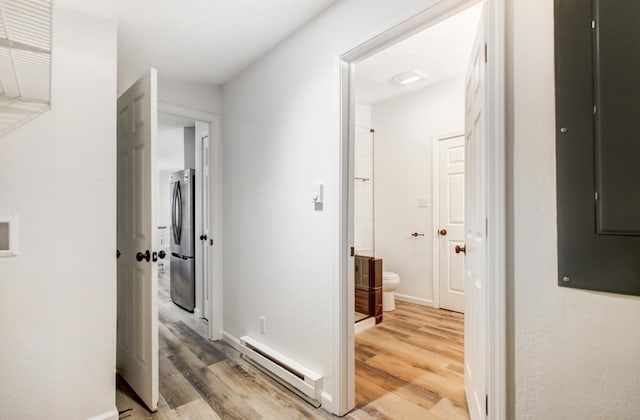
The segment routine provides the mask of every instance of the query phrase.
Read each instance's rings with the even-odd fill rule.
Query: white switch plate
[[[425,208],[425,207],[429,207],[429,203],[427,198],[419,198],[418,201],[418,207]]]
[[[262,334],[266,334],[266,319],[264,316],[260,316],[259,318],[260,326],[260,331]]]
[[[313,187],[312,195],[312,199],[313,203],[318,204],[322,204],[323,202],[323,184],[314,184]]]

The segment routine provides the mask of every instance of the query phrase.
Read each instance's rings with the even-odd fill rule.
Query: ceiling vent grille
[[[50,108],[51,94],[51,41],[52,13],[51,0],[0,0],[0,137],[29,121]]]

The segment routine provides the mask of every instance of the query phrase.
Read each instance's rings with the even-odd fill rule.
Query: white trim
[[[240,340],[231,334],[223,330],[220,331],[220,336],[221,340],[228,344],[236,350],[240,352],[242,352],[242,345],[240,344]]]
[[[355,110],[355,90],[351,82],[354,75],[355,66],[342,59],[340,63],[341,81],[341,120],[340,169],[339,230],[339,280],[335,290],[333,314],[337,314],[336,321],[334,348],[334,352],[337,356],[332,374],[336,381],[336,397],[326,409],[332,413],[342,416],[349,412],[355,405],[355,273],[354,258],[350,256],[350,248],[354,242],[354,216],[353,207],[354,187],[353,180],[354,176],[355,124],[354,118]]]
[[[210,340],[217,340],[222,338],[223,315],[222,300],[222,280],[223,272],[222,263],[223,241],[222,234],[223,218],[222,211],[223,207],[222,180],[222,148],[220,115],[199,111],[163,102],[158,102],[158,112],[174,115],[209,123],[210,149],[210,167],[209,222],[210,236],[214,241],[211,259],[209,266],[209,273],[211,314],[208,324],[208,334]]]
[[[104,413],[88,418],[88,420],[118,420],[119,416],[119,412],[118,412],[117,408],[113,408],[113,409],[105,413]]]
[[[487,6],[488,32],[487,43],[489,58],[486,75],[488,82],[487,86],[488,138],[488,211],[489,228],[487,246],[488,252],[488,276],[494,282],[488,282],[487,289],[488,298],[487,351],[487,392],[489,396],[489,418],[495,420],[506,419],[506,338],[505,195],[505,0],[486,0]],[[477,0],[440,0],[434,5],[403,22],[396,22],[340,57],[341,85],[341,116],[340,225],[340,275],[337,280],[335,312],[338,316],[336,354],[338,358],[336,365],[336,410],[331,411],[342,415],[354,406],[354,361],[353,324],[354,303],[352,297],[354,286],[353,263],[353,259],[347,257],[353,241],[353,225],[352,180],[354,132],[353,127],[354,108],[353,103],[354,93],[351,81],[356,63],[395,43],[412,35],[478,2]]]
[[[396,299],[401,301],[419,305],[428,307],[435,308],[434,300],[411,296],[410,295],[400,294],[395,292]]]
[[[432,237],[432,267],[433,279],[432,283],[433,289],[433,308],[440,309],[440,272],[439,268],[440,256],[439,250],[440,246],[439,241],[440,237],[439,232],[440,228],[439,223],[439,144],[438,142],[462,136],[463,138],[465,134],[464,129],[461,131],[456,131],[452,133],[437,135],[432,138],[432,218],[433,222]]]
[[[488,209],[487,213],[488,223],[487,245],[488,279],[493,280],[487,282],[488,312],[487,390],[490,419],[507,419],[507,376],[506,372],[507,360],[506,319],[506,167],[505,148],[505,103],[506,99],[505,58],[505,0],[489,0],[487,4],[488,22],[487,31],[488,59],[486,72],[487,76],[487,98],[488,122],[487,163]]]
[[[0,258],[10,257],[14,257],[18,255],[18,217],[16,216],[4,217],[0,216],[0,223],[7,223],[8,225],[9,245],[8,249],[0,250]]]
[[[375,327],[375,319],[374,317],[370,317],[368,318],[355,323],[354,330],[354,332],[356,335],[372,327]]]

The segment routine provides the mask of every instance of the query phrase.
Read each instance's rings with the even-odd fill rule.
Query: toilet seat
[[[400,278],[398,274],[393,272],[385,271],[383,273],[383,287],[386,286],[390,289],[393,290],[398,286],[400,282]]]

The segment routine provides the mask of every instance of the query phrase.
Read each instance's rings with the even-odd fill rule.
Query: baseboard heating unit
[[[239,339],[240,345],[240,349],[244,356],[274,378],[297,393],[303,398],[316,407],[321,406],[321,399],[323,376],[314,372],[307,368],[259,342],[247,336],[244,336]]]

